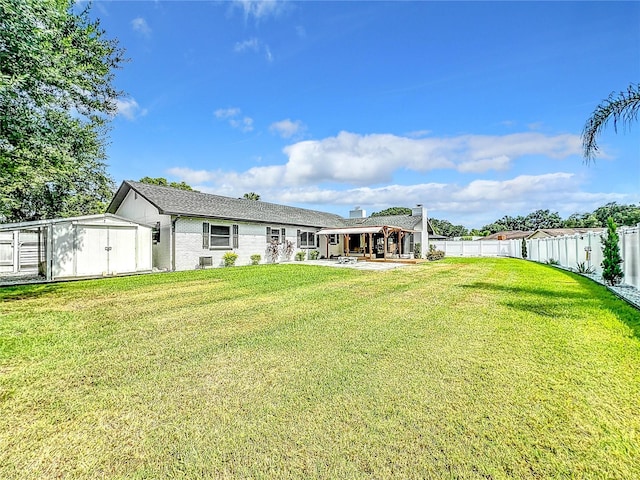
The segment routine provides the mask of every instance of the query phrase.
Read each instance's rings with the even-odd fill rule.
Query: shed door
[[[76,242],[77,246],[76,257],[76,276],[136,272],[136,229],[127,227],[117,227],[78,225],[76,232]]]
[[[110,227],[108,230],[108,244],[110,248],[108,251],[109,267],[108,273],[115,273],[136,272],[136,229],[124,227]]]
[[[76,231],[76,243],[77,247],[76,254],[76,276],[108,274],[108,262],[108,229],[103,227],[95,226],[78,225]]]

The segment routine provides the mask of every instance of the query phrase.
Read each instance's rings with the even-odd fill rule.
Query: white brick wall
[[[286,229],[286,239],[292,242],[295,246],[297,242],[297,227],[289,225],[264,225],[225,221],[220,221],[202,218],[180,218],[176,223],[176,229],[175,266],[176,270],[187,270],[199,268],[199,260],[200,256],[212,257],[214,267],[223,266],[223,254],[232,251],[239,255],[235,265],[251,265],[251,255],[257,254],[261,255],[261,263],[267,263],[267,244],[266,227]],[[202,244],[202,222],[223,225],[238,225],[238,249],[203,249]],[[295,253],[300,250],[295,248],[290,260],[295,259]]]

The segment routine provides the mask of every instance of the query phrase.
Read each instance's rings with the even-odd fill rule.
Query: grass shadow
[[[514,286],[497,284],[483,281],[461,285],[462,288],[484,290],[512,294],[515,298],[502,303],[507,307],[551,318],[556,316],[556,308],[565,301],[573,301],[577,300],[595,302],[602,308],[610,311],[613,315],[630,328],[634,337],[640,340],[640,313],[637,309],[618,297],[604,286],[584,276],[571,272],[554,268],[555,272],[559,273],[576,281],[581,290],[571,291],[533,286]],[[535,298],[527,300],[526,296]],[[564,309],[563,316],[568,315]]]
[[[0,287],[0,302],[9,302],[18,301],[42,297],[54,294],[62,287],[58,284],[50,284],[24,285],[20,285]]]

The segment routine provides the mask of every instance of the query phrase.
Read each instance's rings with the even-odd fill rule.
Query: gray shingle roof
[[[418,223],[423,219],[419,216],[401,215],[389,215],[387,216],[378,216],[362,218],[352,218],[344,220],[347,226],[394,226],[409,230],[413,230]]]
[[[316,227],[336,227],[345,226],[345,219],[335,214],[252,200],[232,198],[216,195],[178,189],[131,181],[124,181],[106,210],[110,213],[115,213],[131,188],[155,206],[161,214],[252,221],[264,223],[270,223]]]
[[[532,231],[509,230],[510,231],[500,231],[482,238],[482,240],[498,240],[500,236],[500,238],[504,237],[505,240],[518,240],[527,237],[535,232]]]

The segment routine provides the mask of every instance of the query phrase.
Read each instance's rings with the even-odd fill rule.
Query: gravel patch
[[[581,274],[586,277],[602,285],[603,285],[613,293],[633,306],[640,311],[640,291],[633,286],[625,283],[613,286],[607,285],[601,275],[591,274]]]

